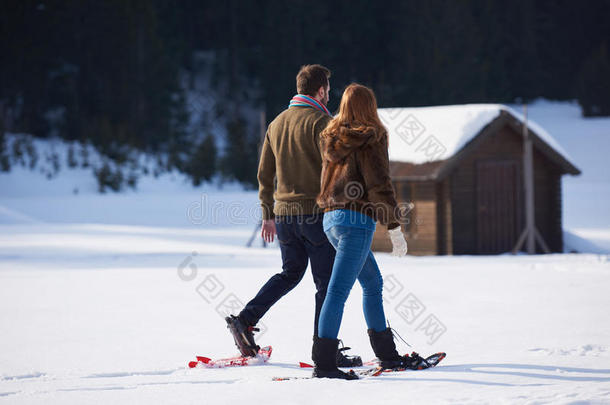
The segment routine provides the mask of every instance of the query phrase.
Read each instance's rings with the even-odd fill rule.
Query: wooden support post
[[[525,200],[525,218],[526,220],[525,227],[513,249],[513,254],[517,253],[525,241],[526,247],[527,254],[535,254],[536,250],[536,242],[537,240],[545,253],[550,253],[549,249],[535,225],[535,205],[534,182],[533,155],[533,144],[528,129],[527,105],[525,103],[523,107],[524,115],[524,122],[522,123],[523,147],[524,192]]]
[[[522,126],[523,130],[524,148],[524,176],[525,198],[526,235],[526,249],[528,254],[535,254],[535,218],[534,183],[532,142],[529,136],[527,110],[527,105],[524,105],[523,109],[524,113],[524,122]]]

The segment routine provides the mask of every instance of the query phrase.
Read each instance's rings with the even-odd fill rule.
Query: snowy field
[[[610,247],[609,180],[603,155],[610,151],[610,120],[579,120],[572,105],[545,102],[530,110],[531,117],[553,134],[574,159],[584,176],[564,179],[564,222],[567,242],[587,253],[534,256],[440,257],[394,258],[385,254],[376,255],[385,278],[386,313],[392,325],[412,347],[399,343],[400,351],[447,352],[447,357],[436,369],[392,374],[358,381],[308,380],[272,382],[272,376],[307,376],[312,371],[298,368],[298,361],[310,362],[314,289],[310,274],[263,318],[264,332],[257,342],[274,348],[269,364],[233,369],[188,369],[185,365],[197,355],[224,357],[237,353],[221,315],[251,298],[266,279],[281,269],[278,247],[262,249],[258,238],[251,249],[245,247],[258,217],[256,192],[245,192],[236,187],[194,189],[182,183],[180,176],[143,181],[139,192],[97,195],[91,174],[72,170],[49,182],[36,173],[18,169],[0,178],[0,404],[160,403],[209,404],[260,402],[267,404],[384,403],[499,403],[556,404],[610,403]],[[361,309],[361,288],[356,284],[347,304],[340,337],[366,360],[373,358]],[[408,303],[418,302],[420,311],[409,310]],[[80,192],[71,194],[76,182]],[[576,130],[578,139],[567,135]]]
[[[610,403],[610,326],[608,322],[610,265],[607,255],[577,255],[423,258],[396,259],[386,255],[377,255],[385,277],[388,318],[405,339],[420,353],[446,351],[449,355],[436,369],[383,376],[357,382],[314,380],[271,382],[271,376],[307,376],[311,371],[296,368],[297,361],[309,361],[314,291],[310,276],[270,311],[263,321],[267,329],[258,342],[275,347],[269,364],[237,369],[188,369],[185,365],[197,355],[228,356],[237,352],[220,314],[236,299],[245,302],[281,264],[278,249],[243,248],[251,229],[198,230],[155,227],[56,225],[3,225],[0,240],[0,286],[2,330],[0,341],[0,403],[225,403],[263,397],[266,403],[333,403],[339,394],[348,403],[367,403],[383,398],[384,403],[553,403]],[[374,357],[368,343],[360,303],[361,288],[356,286],[349,300],[340,336],[367,360]],[[403,308],[403,300],[412,294],[426,307],[417,318]],[[438,321],[436,330],[419,325],[431,315]]]

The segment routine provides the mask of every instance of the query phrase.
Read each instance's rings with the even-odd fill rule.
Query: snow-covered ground
[[[423,354],[446,350],[447,358],[435,369],[382,376],[354,382],[323,380],[270,381],[273,376],[305,376],[311,372],[297,367],[298,361],[310,361],[314,288],[310,275],[265,316],[260,344],[273,346],[274,352],[267,365],[228,369],[188,369],[185,365],[197,355],[220,357],[237,353],[221,315],[250,299],[266,279],[282,267],[278,248],[244,247],[258,218],[257,193],[241,191],[237,186],[193,189],[178,175],[162,175],[159,180],[143,179],[138,192],[98,195],[90,173],[79,170],[66,172],[51,181],[21,168],[0,177],[0,403],[114,403],[209,403],[262,402],[266,404],[359,403],[610,403],[610,325],[608,319],[610,276],[610,218],[606,207],[610,196],[610,183],[604,158],[610,149],[610,120],[583,120],[575,116],[573,104],[543,102],[530,108],[530,116],[557,138],[583,171],[583,176],[564,179],[566,242],[588,253],[535,256],[445,257],[394,258],[384,254],[377,255],[385,280],[386,313],[392,325],[413,348],[400,343],[401,352],[415,350]],[[361,309],[361,288],[356,284],[347,304],[340,337],[365,359],[373,358]]]
[[[3,225],[0,240],[0,315],[3,329],[0,339],[0,403],[229,403],[257,399],[272,404],[336,403],[338,395],[346,403],[572,403],[583,401],[610,403],[610,325],[608,321],[610,274],[609,256],[573,254],[538,256],[396,258],[383,254],[377,255],[386,281],[386,310],[393,327],[420,353],[446,351],[449,355],[436,369],[382,376],[359,382],[309,380],[271,382],[273,376],[306,376],[310,371],[295,367],[298,361],[310,361],[314,287],[309,276],[266,315],[263,321],[267,329],[258,342],[275,347],[269,364],[238,369],[188,369],[185,365],[197,355],[228,356],[237,352],[220,315],[235,303],[247,301],[270,275],[280,270],[279,249],[243,248],[251,228],[192,229],[157,227],[51,224]],[[364,359],[372,358],[361,310],[361,289],[356,285],[349,300],[340,335]],[[419,314],[404,306],[416,299],[426,307]],[[402,352],[412,350],[401,343]]]

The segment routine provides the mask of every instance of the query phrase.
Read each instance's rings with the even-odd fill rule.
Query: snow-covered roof
[[[480,133],[483,128],[497,118],[504,110],[521,122],[525,121],[523,115],[507,106],[499,104],[466,104],[461,105],[403,108],[382,108],[378,110],[379,116],[389,133],[389,153],[390,161],[405,162],[416,164],[449,159]],[[552,136],[532,120],[528,118],[528,128],[552,149],[569,162],[572,160],[569,156]]]

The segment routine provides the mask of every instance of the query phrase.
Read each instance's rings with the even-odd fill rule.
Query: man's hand
[[[261,235],[264,241],[268,243],[270,243],[274,241],[274,237],[276,233],[275,219],[270,219],[268,220],[263,220],[262,227]]]

